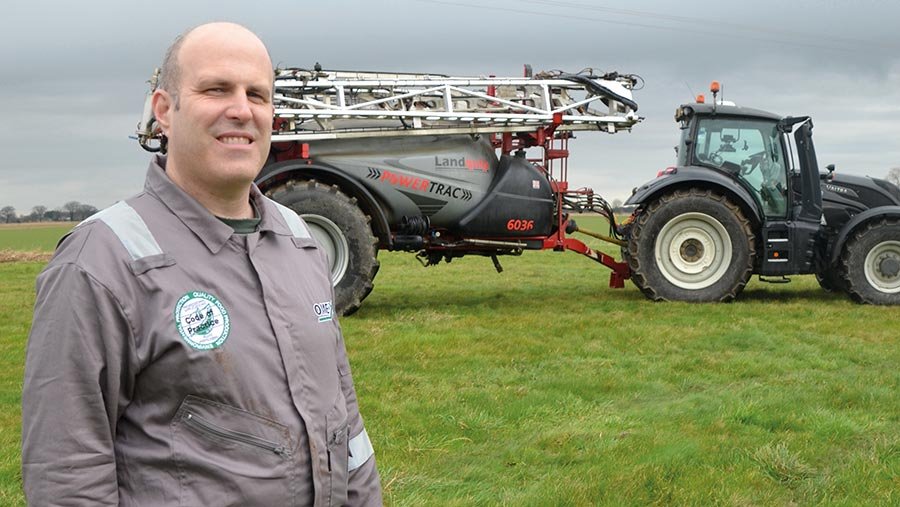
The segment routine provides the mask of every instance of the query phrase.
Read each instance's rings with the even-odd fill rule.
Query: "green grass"
[[[383,253],[376,288],[357,314],[342,321],[367,428],[375,447],[388,505],[900,505],[900,382],[897,309],[855,305],[842,296],[821,292],[812,277],[796,277],[792,284],[775,286],[753,281],[735,304],[650,303],[633,287],[609,290],[607,270],[574,253],[530,252],[518,258],[500,258],[506,271],[496,274],[487,258],[462,258],[438,267],[422,268],[411,255]],[[33,301],[33,280],[41,264],[0,264],[0,328],[2,335],[0,466],[0,505],[22,503],[18,470],[19,408],[24,344]]]
[[[0,263],[0,506],[24,505],[24,499],[21,492],[20,455],[21,416],[20,404],[24,366],[24,357],[26,338],[30,325],[34,299],[34,281],[43,264],[39,263]]]
[[[29,251],[37,250],[44,251],[50,251],[54,250],[59,239],[75,225],[74,223],[25,224],[5,225],[0,228],[0,250],[8,249],[12,250]]]

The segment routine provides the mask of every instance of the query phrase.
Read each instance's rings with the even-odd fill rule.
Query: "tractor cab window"
[[[767,217],[776,218],[785,218],[788,207],[787,194],[787,168],[781,141],[781,133],[777,130],[774,122],[759,121],[745,119],[713,118],[700,120],[693,152],[695,164],[727,171],[737,176],[751,191]]]

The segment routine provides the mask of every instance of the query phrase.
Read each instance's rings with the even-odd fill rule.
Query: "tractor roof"
[[[685,110],[690,109],[694,114],[709,115],[714,113],[718,115],[739,116],[756,118],[777,121],[782,119],[782,116],[769,112],[751,108],[737,106],[729,104],[718,104],[714,107],[712,104],[700,103],[691,103],[680,106]]]

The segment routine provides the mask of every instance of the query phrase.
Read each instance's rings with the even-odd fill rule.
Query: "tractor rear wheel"
[[[842,256],[843,278],[849,295],[857,302],[881,305],[900,305],[900,220],[886,218],[868,223],[853,235],[844,248]]]
[[[268,190],[266,194],[274,200],[290,208],[303,218],[320,247],[324,249],[331,265],[331,273],[335,294],[334,307],[342,315],[349,315],[355,312],[373,288],[373,280],[379,268],[377,257],[377,242],[369,225],[370,219],[356,204],[356,200],[341,192],[338,187],[309,180],[288,183]]]
[[[742,291],[752,274],[755,254],[755,239],[749,222],[738,207],[724,196],[709,190],[693,188],[666,194],[646,207],[632,226],[626,259],[632,272],[632,281],[649,299],[699,302],[710,301],[731,301]]]

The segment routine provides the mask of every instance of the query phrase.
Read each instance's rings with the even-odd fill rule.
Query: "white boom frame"
[[[274,104],[277,130],[273,132],[272,141],[307,141],[344,138],[520,132],[532,132],[539,128],[555,125],[557,131],[593,130],[611,133],[629,129],[641,120],[633,109],[619,99],[632,100],[633,79],[614,75],[609,79],[590,77],[596,86],[554,76],[529,78],[455,77],[432,74],[397,74],[370,72],[326,71],[298,69],[276,69]],[[152,139],[161,139],[150,109],[147,105],[137,132],[139,141],[146,147]],[[150,80],[151,92],[147,97],[148,105],[158,77],[158,70]]]

